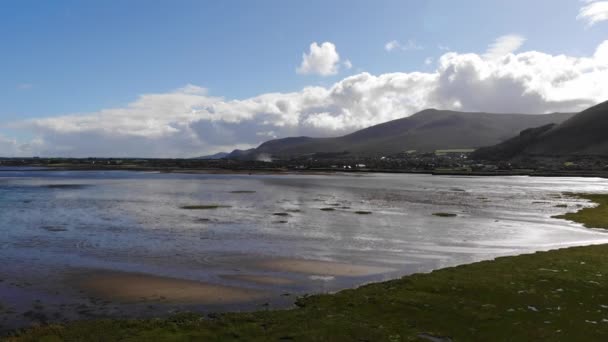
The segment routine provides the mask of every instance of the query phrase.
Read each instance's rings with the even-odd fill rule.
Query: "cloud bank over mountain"
[[[608,99],[608,40],[600,44],[593,55],[584,57],[553,55],[536,51],[517,52],[526,39],[515,34],[498,38],[484,53],[465,53],[449,52],[436,59],[435,70],[431,72],[399,72],[376,75],[363,72],[345,78],[328,87],[312,86],[290,93],[268,93],[249,98],[233,100],[213,95],[205,88],[191,85],[165,93],[145,94],[123,107],[104,109],[94,112],[12,122],[8,127],[22,130],[35,137],[34,142],[22,143],[0,136],[0,148],[22,155],[65,156],[83,157],[98,156],[186,157],[254,146],[272,138],[305,135],[320,137],[342,135],[364,127],[411,115],[426,108],[513,113],[544,113],[558,111],[578,111]],[[312,43],[297,72],[330,75],[338,72],[340,58],[334,44],[327,42],[320,45]]]

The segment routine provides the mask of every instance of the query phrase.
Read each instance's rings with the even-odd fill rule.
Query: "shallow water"
[[[3,169],[0,178],[0,331],[37,322],[58,321],[93,317],[158,316],[181,310],[234,310],[289,306],[297,295],[332,291],[413,273],[502,256],[576,245],[608,242],[608,234],[550,217],[590,205],[583,201],[562,196],[562,192],[608,192],[608,180],[587,178],[459,177],[401,174],[313,175],[194,175],[112,171],[84,172]],[[124,293],[87,285],[90,279],[115,287],[122,282],[146,278],[150,274],[165,290],[158,296],[147,287],[143,296],[132,296],[140,284],[129,284],[131,299]],[[184,283],[199,292],[210,288],[223,299],[206,301],[197,291],[197,302],[174,301],[168,288],[177,289]],[[251,300],[231,300],[230,293],[252,293]],[[200,290],[184,279],[203,283]],[[454,217],[437,217],[434,213],[458,214]],[[204,206],[197,210],[182,209],[188,206]]]

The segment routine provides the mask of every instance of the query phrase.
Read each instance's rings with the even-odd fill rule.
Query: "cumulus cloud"
[[[608,75],[608,40],[599,45],[594,55],[583,57],[554,55],[533,51],[515,53],[514,43],[489,58],[484,54],[447,52],[435,61],[436,69],[431,72],[399,72],[376,75],[361,73],[347,77],[328,87],[312,86],[292,93],[268,93],[245,99],[231,100],[211,95],[206,89],[192,85],[164,93],[142,95],[125,107],[105,109],[91,113],[19,121],[11,124],[11,128],[24,130],[38,139],[39,143],[36,147],[40,154],[83,157],[94,156],[188,157],[241,148],[253,147],[271,138],[291,136],[332,136],[344,134],[375,124],[408,116],[427,108],[436,108],[469,111],[540,113],[559,111],[577,111],[608,99],[608,89],[605,85]],[[16,141],[4,142],[5,147],[19,145]]]
[[[2,135],[0,135],[0,151],[2,151],[2,155],[5,156],[14,156],[17,149],[17,147],[16,149],[17,144],[16,140],[12,139],[10,139]]]
[[[402,43],[396,40],[393,40],[386,43],[384,47],[387,52],[390,52],[394,50],[410,51],[415,50],[422,50],[425,48],[424,47],[416,43],[416,41],[411,39],[406,42]]]
[[[599,22],[608,20],[608,1],[585,1],[588,3],[580,9],[577,19],[586,21],[588,26],[591,26]]]
[[[485,58],[490,59],[497,59],[514,52],[518,50],[522,46],[526,39],[521,36],[512,34],[510,35],[505,35],[498,38],[488,48],[488,49],[484,55]]]
[[[38,154],[38,147],[42,145],[42,141],[39,139],[35,139],[30,142],[26,143],[19,143],[16,139],[7,137],[1,134],[0,135],[0,157],[8,157],[31,156]]]
[[[325,42],[320,45],[316,42],[313,42],[310,46],[308,53],[303,53],[301,65],[295,70],[299,74],[317,74],[323,76],[333,75],[337,73],[339,68],[340,57],[334,44],[330,42]]]

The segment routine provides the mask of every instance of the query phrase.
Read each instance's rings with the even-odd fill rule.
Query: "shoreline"
[[[332,294],[324,294],[302,297],[297,300],[295,309],[207,315],[184,313],[168,319],[82,321],[30,329],[8,341],[34,341],[44,337],[56,340],[85,340],[91,336],[113,340],[129,337],[136,341],[188,338],[220,340],[234,340],[242,337],[254,340],[327,339],[345,341],[360,338],[371,340],[472,340],[531,339],[599,340],[608,338],[608,284],[602,278],[608,275],[608,244],[566,248],[507,257],[437,270],[430,273],[415,274],[389,281],[370,284]],[[598,206],[579,210],[576,222],[583,223],[596,212],[605,210],[608,206],[608,195],[594,195]]]
[[[300,169],[280,168],[186,168],[164,167],[137,167],[133,166],[123,167],[112,166],[108,167],[92,167],[88,166],[84,167],[70,166],[47,166],[33,165],[24,167],[30,167],[33,169],[19,169],[14,167],[0,168],[0,172],[34,172],[47,171],[51,172],[64,171],[121,171],[144,172],[174,173],[181,174],[233,174],[262,175],[266,174],[273,175],[291,175],[295,174],[306,175],[356,174],[376,173],[383,174],[422,174],[438,176],[490,177],[511,176],[550,177],[571,177],[594,178],[608,178],[608,171],[578,170],[580,171],[546,171],[524,170],[500,171],[458,171],[391,169],[345,169],[323,168]]]

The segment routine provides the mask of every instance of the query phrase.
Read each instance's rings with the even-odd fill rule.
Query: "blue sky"
[[[591,26],[585,18],[576,18],[585,3],[577,0],[455,1],[430,0],[426,1],[268,1],[53,1],[9,0],[0,2],[0,133],[7,139],[42,139],[48,144],[49,132],[38,128],[15,128],[15,122],[77,114],[96,113],[105,109],[127,107],[142,95],[169,93],[190,84],[208,89],[206,95],[242,100],[264,94],[297,92],[308,86],[330,87],[348,77],[366,72],[375,76],[391,73],[435,72],[439,58],[448,52],[443,46],[454,52],[483,54],[498,37],[508,35],[521,37],[518,51],[538,51],[554,56],[562,54],[576,58],[593,56],[599,45],[608,38],[607,22],[598,22]],[[312,42],[331,42],[340,57],[339,71],[332,75],[303,74],[295,72]],[[387,51],[386,44],[392,40],[406,47]],[[348,60],[353,65],[349,70],[343,63]],[[234,142],[238,145],[258,142]]]

